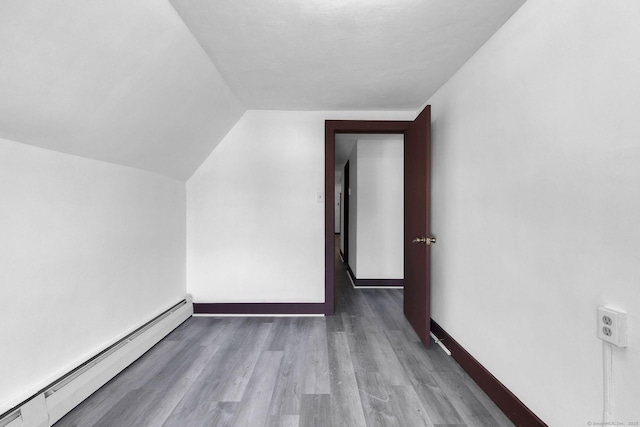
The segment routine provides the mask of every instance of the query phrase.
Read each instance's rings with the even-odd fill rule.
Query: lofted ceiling
[[[170,0],[55,0],[3,0],[0,4],[0,138],[85,157],[138,168],[186,181],[247,109],[318,110],[417,110],[519,7],[525,0]]]

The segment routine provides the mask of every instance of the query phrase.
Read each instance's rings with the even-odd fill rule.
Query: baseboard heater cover
[[[184,299],[140,327],[78,367],[73,370],[0,417],[0,427],[49,427],[59,420],[67,413],[140,357],[178,326],[193,315],[193,305],[191,296],[187,295]]]

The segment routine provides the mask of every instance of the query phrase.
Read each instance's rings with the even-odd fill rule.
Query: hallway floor
[[[318,427],[395,426],[402,427],[425,426],[512,426],[510,422],[459,366],[436,345],[426,351],[402,314],[402,290],[384,289],[353,289],[342,265],[338,260],[336,275],[337,315],[329,317],[191,317],[139,359],[59,421],[55,427],[78,426],[174,426],[178,427],[227,426],[308,426]]]

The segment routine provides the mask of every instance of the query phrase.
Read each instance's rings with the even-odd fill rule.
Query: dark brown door
[[[427,239],[431,238],[430,231],[430,129],[431,123],[430,106],[427,106],[409,126],[405,132],[404,165],[404,193],[405,225],[404,245],[405,251],[404,274],[404,314],[425,346],[430,347],[430,247],[423,238]]]

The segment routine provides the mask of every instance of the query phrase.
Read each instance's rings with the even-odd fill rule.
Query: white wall
[[[0,414],[79,363],[84,361],[177,301],[185,295],[185,184],[147,172],[59,153],[0,139],[0,295],[1,299],[0,322]]]
[[[340,233],[341,227],[341,192],[342,187],[341,182],[342,178],[341,174],[336,174],[335,180],[334,201],[334,212],[335,218],[334,216],[335,227],[334,229],[336,234]]]
[[[606,304],[629,311],[631,326],[629,348],[614,350],[616,421],[640,421],[640,261],[640,123],[638,119],[640,92],[640,1],[624,0],[614,2],[573,0],[564,2],[540,0],[526,2],[495,36],[427,102],[433,106],[433,168],[432,229],[439,242],[432,250],[432,317],[550,426],[580,425],[603,420],[602,342],[596,337],[596,306]]]
[[[371,135],[357,140],[357,168],[353,174],[356,178],[353,187],[357,187],[356,203],[357,209],[352,217],[357,224],[357,232],[354,240],[355,248],[352,269],[358,279],[403,279],[404,273],[404,140],[402,135]]]
[[[178,14],[168,1],[148,0],[129,0],[91,1],[5,0],[0,3],[0,51],[3,55],[0,70],[0,137],[57,151],[134,167],[185,180],[198,168],[202,161],[244,113],[244,108]]]
[[[413,119],[414,112],[318,112],[248,111],[228,134],[187,183],[187,288],[197,302],[324,302],[324,205],[317,202],[317,192],[324,192],[324,120],[329,119],[377,119],[400,120]]]
[[[346,191],[349,199],[348,238],[347,245],[348,243],[347,263],[353,273],[356,274],[358,266],[358,247],[357,243],[358,229],[358,195],[359,185],[358,176],[359,158],[358,151],[360,148],[356,141],[349,158],[349,185]]]

